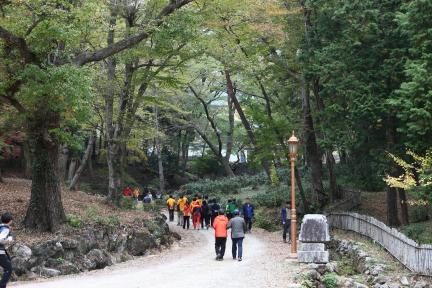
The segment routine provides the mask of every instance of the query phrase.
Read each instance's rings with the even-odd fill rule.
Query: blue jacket
[[[286,223],[287,221],[287,212],[288,212],[286,208],[285,207],[281,209],[281,219],[282,223]]]
[[[249,203],[245,203],[242,208],[243,211],[242,212],[243,216],[247,218],[252,219],[254,216],[254,209],[253,205]]]

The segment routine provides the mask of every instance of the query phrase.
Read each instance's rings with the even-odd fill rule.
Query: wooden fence
[[[326,216],[331,227],[340,229],[353,231],[370,238],[382,246],[391,254],[410,270],[417,273],[424,275],[432,276],[432,245],[428,245],[424,244],[420,245],[397,230],[389,227],[383,223],[372,217],[348,212],[331,212]]]

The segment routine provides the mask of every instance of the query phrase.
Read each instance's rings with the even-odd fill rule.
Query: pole
[[[295,164],[296,156],[292,154],[290,158],[291,162],[291,253],[290,258],[295,259],[297,259],[297,223],[295,195]]]

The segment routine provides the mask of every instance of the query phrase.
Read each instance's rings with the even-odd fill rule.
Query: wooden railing
[[[331,212],[326,215],[331,227],[355,232],[368,237],[378,243],[410,270],[417,273],[424,275],[432,276],[432,245],[423,244],[419,244],[398,231],[397,229],[391,228],[376,219],[372,217],[348,212]]]

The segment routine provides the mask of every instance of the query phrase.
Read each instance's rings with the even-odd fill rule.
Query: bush
[[[134,198],[129,196],[121,196],[119,206],[120,204],[120,208],[125,209],[131,209],[135,208],[135,202],[136,202]]]
[[[404,227],[401,231],[402,232],[408,237],[420,243],[422,238],[421,235],[425,232],[425,228],[423,224],[415,223],[417,224],[412,224]]]
[[[253,198],[253,204],[254,202],[257,207],[281,207],[286,201],[290,199],[291,193],[290,195],[289,187],[282,185],[283,186],[275,187],[269,187],[266,191],[265,193],[261,193],[254,197]]]
[[[278,210],[272,210],[265,208],[259,208],[261,209],[256,209],[255,214],[255,225],[260,228],[264,229],[271,232],[276,231],[281,228],[280,227],[280,218],[278,212]]]
[[[79,216],[71,214],[67,214],[66,216],[67,222],[71,227],[78,228],[82,227],[83,223],[82,219]]]
[[[421,206],[417,207],[413,207],[413,209],[410,209],[410,219],[412,223],[416,223],[425,221],[429,220],[430,206]]]
[[[327,273],[329,274],[325,274],[322,280],[322,282],[326,288],[336,288],[337,286],[337,275],[333,273]]]

